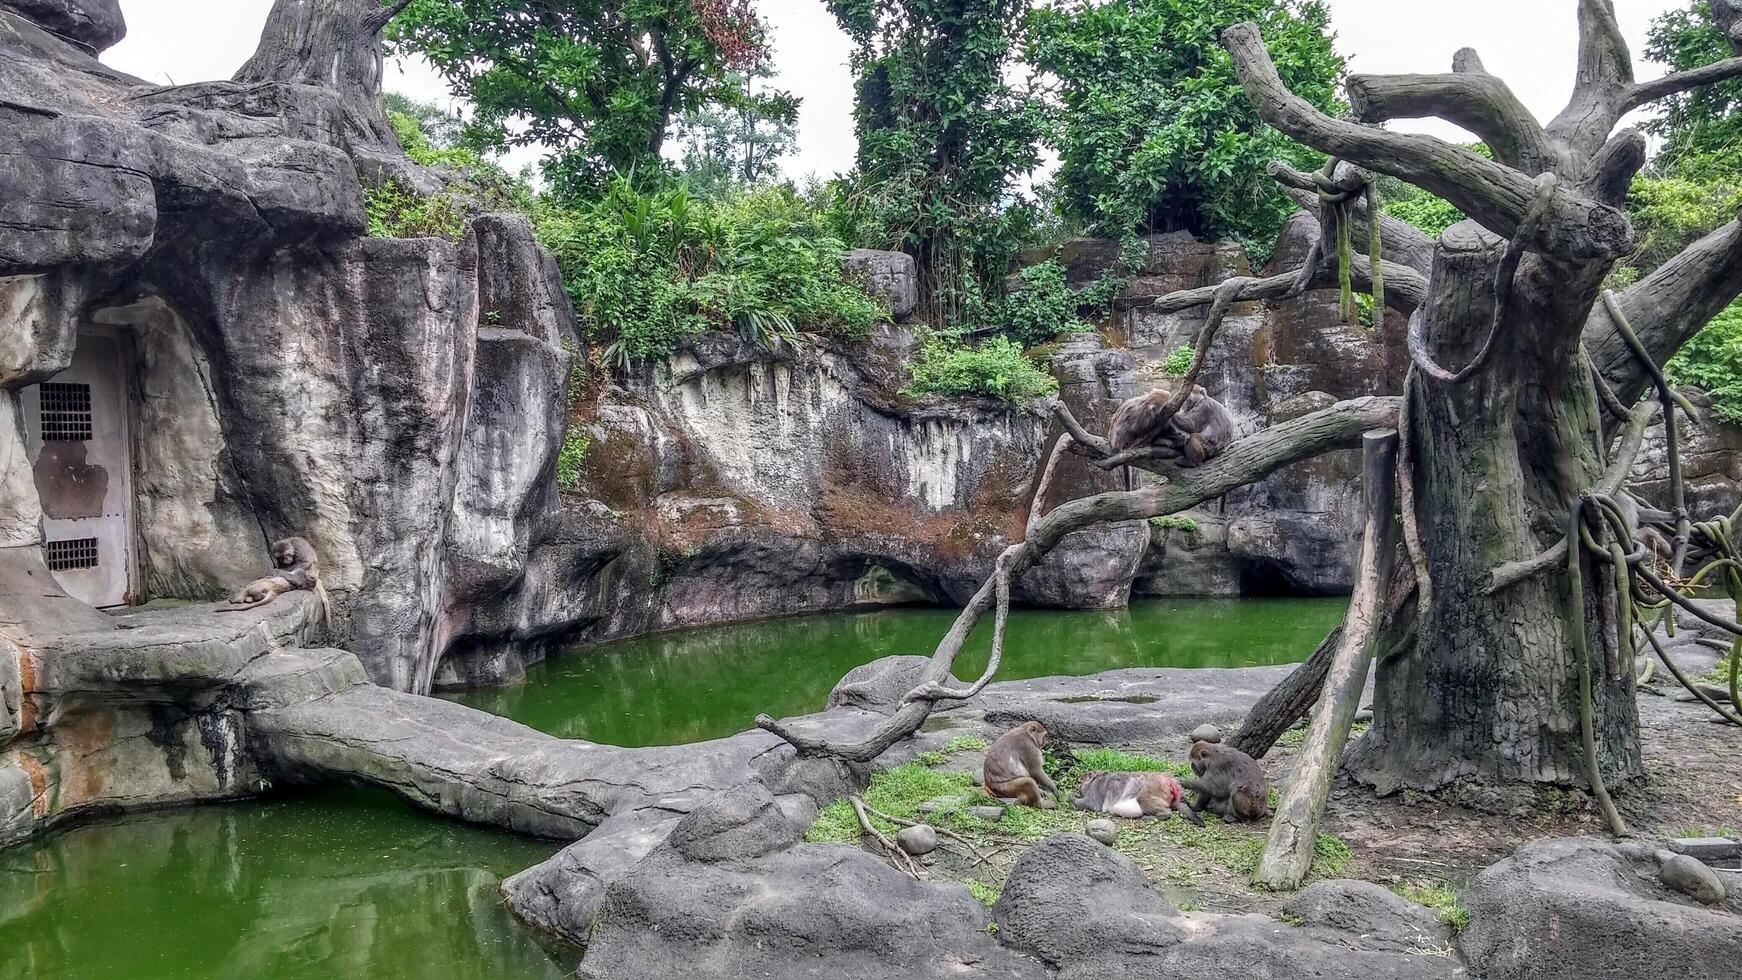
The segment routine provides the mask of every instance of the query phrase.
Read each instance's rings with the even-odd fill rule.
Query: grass
[[[1459,903],[1459,893],[1447,885],[1438,882],[1427,885],[1405,883],[1392,885],[1392,890],[1405,899],[1435,911],[1440,922],[1455,932],[1460,931],[1468,925],[1471,913]]]
[[[1721,837],[1733,839],[1742,839],[1742,832],[1735,828],[1726,826],[1691,826],[1677,829],[1670,836],[1679,839],[1710,837]]]
[[[904,819],[919,820],[918,806],[932,799],[945,801],[924,819],[988,846],[995,840],[1034,843],[1061,832],[1082,832],[1087,821],[1104,815],[1073,809],[1066,803],[1052,810],[1017,806],[1006,807],[1002,820],[989,823],[962,811],[991,803],[965,773],[936,770],[923,759],[874,774],[863,798],[870,808]],[[1262,827],[1226,823],[1212,816],[1201,829],[1182,819],[1118,821],[1122,830],[1114,847],[1154,877],[1188,882],[1210,865],[1242,878],[1253,874],[1266,841]],[[1152,756],[1102,748],[1084,748],[1074,752],[1074,762],[1048,755],[1047,767],[1068,802],[1083,775],[1091,771],[1158,771],[1180,776],[1192,775],[1187,764]],[[857,843],[862,833],[848,801],[840,799],[823,808],[805,836],[809,842]],[[1349,847],[1332,835],[1319,835],[1308,879],[1338,877],[1350,861]],[[900,827],[873,816],[872,823],[885,833],[894,834]],[[971,881],[968,885],[983,902],[992,889]],[[1166,852],[1173,846],[1191,851],[1190,861]],[[947,752],[926,753],[941,762]],[[970,748],[964,738],[961,751]]]
[[[971,895],[978,901],[989,908],[995,905],[1001,895],[1001,890],[977,880],[970,880],[965,883]]]
[[[1706,674],[1699,678],[1699,682],[1708,683],[1727,688],[1729,681],[1729,675],[1731,660],[1734,655],[1733,651],[1723,655]]]
[[[1195,532],[1199,529],[1197,523],[1192,517],[1176,514],[1170,514],[1149,518],[1149,524],[1165,529],[1179,530],[1185,532]]]
[[[1288,730],[1278,737],[1276,744],[1286,746],[1297,747],[1305,744],[1308,728],[1305,724]],[[1348,736],[1351,740],[1364,735],[1370,728],[1370,722],[1359,722],[1352,724]]]

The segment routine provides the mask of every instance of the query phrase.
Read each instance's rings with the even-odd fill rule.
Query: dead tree
[[[345,136],[354,146],[398,152],[398,144],[380,103],[385,58],[380,34],[388,22],[409,4],[410,0],[392,0],[384,5],[380,0],[277,0],[270,12],[255,53],[234,75],[235,82],[283,82],[319,86],[334,90],[341,96]]]
[[[937,649],[928,682],[869,738],[835,747],[759,722],[807,751],[836,751],[866,761],[923,721],[933,700],[971,695],[991,676],[963,689],[946,685],[956,652],[985,612],[1007,608],[1009,578],[1039,559],[1065,532],[1098,520],[1129,520],[1172,512],[1266,475],[1275,465],[1352,444],[1364,428],[1397,423],[1401,441],[1398,495],[1419,602],[1415,615],[1393,617],[1383,648],[1377,674],[1374,726],[1348,759],[1357,774],[1384,791],[1403,786],[1429,790],[1464,779],[1586,785],[1590,767],[1615,782],[1642,774],[1632,676],[1614,668],[1583,678],[1584,650],[1613,652],[1618,623],[1615,605],[1547,573],[1572,511],[1601,482],[1622,417],[1674,352],[1742,292],[1742,223],[1733,222],[1703,238],[1616,297],[1613,311],[1598,302],[1606,273],[1633,248],[1633,231],[1619,206],[1646,153],[1640,133],[1614,130],[1623,115],[1658,98],[1742,74],[1742,57],[1640,83],[1608,0],[1578,0],[1580,31],[1576,88],[1567,109],[1544,126],[1466,49],[1444,75],[1353,75],[1347,87],[1358,121],[1331,118],[1286,90],[1254,24],[1236,25],[1222,35],[1248,98],[1266,123],[1332,158],[1333,165],[1315,176],[1273,167],[1277,178],[1320,213],[1321,240],[1302,269],[1272,277],[1171,294],[1154,302],[1160,311],[1228,301],[1282,298],[1307,288],[1383,289],[1384,305],[1410,315],[1411,370],[1400,414],[1353,427],[1343,405],[1243,440],[1200,471],[1176,471],[1156,459],[1113,458],[1105,442],[1061,414],[1076,448],[1101,462],[1163,471],[1172,484],[1072,501],[1037,521],[1029,539],[1010,550]],[[1434,240],[1371,214],[1369,195],[1356,192],[1367,172],[1393,176],[1433,192],[1471,216]],[[1434,116],[1452,121],[1487,142],[1494,160],[1430,136],[1387,131],[1365,123]],[[1585,581],[1598,581],[1595,556],[1580,548]],[[1588,715],[1595,766],[1587,767],[1582,720]],[[1495,587],[1500,569],[1525,569]]]

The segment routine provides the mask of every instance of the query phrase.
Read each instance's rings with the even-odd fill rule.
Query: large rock
[[[1733,975],[1742,944],[1742,908],[1710,909],[1660,884],[1656,862],[1646,853],[1636,860],[1606,842],[1586,837],[1535,841],[1477,875],[1462,896],[1472,918],[1458,942],[1474,970],[1489,980],[1660,980]]]
[[[103,51],[125,37],[126,27],[118,0],[5,0],[0,6],[11,8],[47,30],[79,44],[94,53]]]
[[[862,280],[865,288],[869,294],[887,304],[893,317],[899,319],[913,312],[918,302],[918,277],[913,257],[903,252],[868,249],[851,249],[843,255],[843,267],[849,277]]]
[[[1349,934],[1360,936],[1365,947],[1402,952],[1416,952],[1447,948],[1452,933],[1431,910],[1406,900],[1381,885],[1360,880],[1329,880],[1312,883],[1282,906],[1305,929],[1330,941]]]

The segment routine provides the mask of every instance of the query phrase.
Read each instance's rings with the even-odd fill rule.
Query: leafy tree
[[[715,197],[734,184],[755,184],[775,177],[777,161],[793,149],[796,142],[796,118],[800,99],[784,92],[752,94],[752,81],[766,78],[772,73],[763,65],[743,80],[746,97],[725,105],[709,105],[685,113],[678,123],[678,133],[685,147],[680,171],[693,189]]]
[[[709,105],[733,105],[747,99],[743,75],[768,56],[764,29],[747,0],[411,0],[385,32],[395,52],[422,54],[476,110],[467,138],[483,146],[543,144],[556,150],[545,169],[556,188],[570,190],[594,184],[607,169],[655,168],[675,114]]]
[[[1282,222],[1296,207],[1264,172],[1270,160],[1281,159],[1302,167],[1317,166],[1323,159],[1264,125],[1241,92],[1230,58],[1216,40],[1223,29],[1246,20],[1259,24],[1288,87],[1321,109],[1334,110],[1345,62],[1333,50],[1325,7],[1317,0],[1072,0],[1033,12],[1028,19],[1027,59],[1057,81],[1053,93],[1062,112],[1051,137],[1061,159],[1057,177],[1059,205],[1068,215],[1104,233],[1118,235],[1132,230],[1189,231],[1203,238],[1234,238],[1261,256],[1268,254]]]
[[[970,314],[998,289],[1013,247],[1000,204],[1006,200],[1014,177],[1033,168],[1044,117],[1028,90],[1005,80],[1028,0],[826,0],[855,47],[852,62],[857,81],[856,117],[859,140],[856,188],[840,197],[837,224],[850,227],[859,243],[903,250],[914,255],[921,274],[922,301],[936,319],[956,319]]]
[[[1664,139],[1664,145],[1652,166],[1653,173],[1696,180],[1733,179],[1742,168],[1742,112],[1735,111],[1742,105],[1742,80],[1730,79],[1662,99],[1661,114],[1644,123],[1645,130]],[[1706,0],[1697,0],[1684,8],[1668,12],[1654,20],[1649,30],[1645,56],[1673,71],[1687,71],[1734,55],[1732,44]]]
[[[989,397],[1020,404],[1033,397],[1057,391],[1057,381],[1030,360],[1017,343],[1006,337],[991,337],[974,346],[965,346],[955,337],[936,336],[926,342],[912,368],[912,380],[905,392],[912,397],[951,396]]]

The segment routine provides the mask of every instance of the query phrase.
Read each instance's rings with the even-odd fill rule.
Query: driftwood
[[[1267,843],[1254,878],[1255,884],[1275,890],[1293,890],[1303,882],[1313,857],[1318,826],[1379,640],[1387,603],[1395,543],[1395,466],[1398,437],[1395,430],[1376,430],[1363,435],[1363,474],[1366,497],[1366,519],[1358,562],[1356,588],[1324,684],[1324,690],[1293,773],[1271,825]]]

